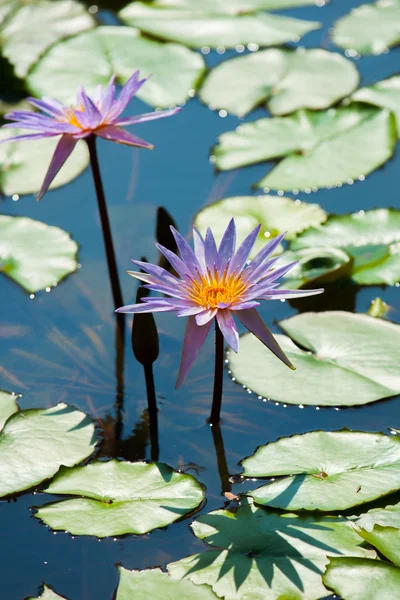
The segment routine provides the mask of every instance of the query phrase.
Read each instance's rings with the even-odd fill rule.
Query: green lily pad
[[[290,337],[279,334],[275,336],[284,351],[297,370],[289,372],[263,344],[251,334],[246,334],[241,337],[239,354],[229,353],[230,368],[236,380],[258,394],[274,400],[298,405],[343,406],[361,405],[400,393],[400,378],[398,368],[400,357],[400,326],[387,321],[362,314],[355,314],[339,311],[317,313],[304,313],[280,322],[280,326]]]
[[[210,584],[216,594],[228,600],[239,600],[246,598],[257,600],[274,600],[281,598],[292,600],[316,600],[328,594],[321,581],[321,576],[330,555],[341,554],[365,557],[369,552],[360,547],[361,539],[344,518],[309,516],[305,517],[292,514],[282,514],[254,506],[251,501],[242,501],[242,505],[235,511],[218,510],[199,517],[191,526],[195,535],[214,549],[182,559],[166,566],[172,578],[188,578],[196,584]]]
[[[306,50],[300,47],[297,51],[276,48],[243,56],[226,61],[211,70],[200,91],[200,98],[215,109],[225,109],[232,114],[243,116],[259,105],[267,102],[268,109],[274,115],[283,115],[305,108],[320,110],[327,108],[354,91],[358,84],[359,78],[358,72],[353,63],[338,54],[321,49]]]
[[[273,15],[261,12],[255,12],[263,9],[263,2],[237,2],[232,5],[224,0],[216,0],[205,5],[193,2],[175,3],[155,2],[151,3],[133,2],[119,12],[119,16],[124,22],[156,37],[166,40],[175,41],[190,47],[195,48],[206,46],[215,48],[221,46],[232,48],[239,44],[256,44],[262,46],[276,45],[291,41],[297,41],[305,34],[320,27],[321,23],[300,20],[283,16]]]
[[[384,284],[393,285],[400,281],[400,210],[392,209],[378,209],[339,216],[330,216],[326,222],[320,226],[313,226],[299,235],[292,243],[290,249],[295,251],[307,249],[317,252],[319,248],[332,249],[340,249],[353,259],[351,274],[352,279],[359,285],[375,285]],[[289,272],[288,277],[292,277]]]
[[[400,532],[398,528],[392,527],[383,527],[379,525],[375,525],[372,531],[361,530],[357,530],[359,534],[363,539],[376,548],[386,557],[397,566],[400,567]]]
[[[318,225],[326,221],[327,215],[319,205],[299,202],[285,197],[263,195],[258,197],[250,196],[242,196],[227,198],[206,206],[195,215],[194,224],[203,234],[211,223],[217,244],[221,241],[224,232],[231,218],[234,217],[237,230],[237,241],[238,245],[260,222],[262,225],[261,230],[251,255],[252,257],[271,239],[281,233],[287,232],[286,239],[292,239],[298,234],[312,225]],[[282,252],[281,245],[277,253]]]
[[[20,195],[35,193],[40,190],[52,156],[53,156],[59,137],[30,141],[19,141],[1,142],[0,147],[0,191],[4,194],[10,196],[15,194]],[[72,181],[85,170],[89,163],[89,155],[85,142],[79,142],[71,155],[61,169],[50,186],[50,189],[54,189]],[[13,129],[0,129],[0,141],[24,133],[33,133],[25,130]]]
[[[332,590],[344,600],[393,600],[399,595],[400,585],[400,568],[383,561],[357,558],[336,557],[331,559],[323,578],[325,585]]]
[[[198,10],[221,14],[234,15],[267,10],[278,10],[316,4],[316,0],[230,0],[228,3],[223,0],[202,0],[200,9],[198,0],[158,0],[152,2],[151,5],[158,8],[174,8],[184,10]]]
[[[154,599],[173,600],[177,598],[181,600],[215,600],[217,597],[209,586],[203,585],[196,585],[189,580],[178,581],[171,579],[167,573],[162,572],[159,568],[140,571],[131,571],[119,566],[120,582],[117,591],[116,600],[144,600]]]
[[[204,497],[204,489],[193,476],[175,472],[169,466],[162,463],[128,462],[111,460],[107,462],[95,462],[83,467],[69,469],[63,468],[52,481],[45,491],[52,494],[77,495],[85,497],[47,504],[39,508],[35,516],[43,521],[53,529],[67,531],[75,535],[93,535],[100,538],[130,533],[143,534],[160,527],[165,527],[198,507]]]
[[[280,265],[288,264],[294,261],[298,261],[296,265],[285,275],[282,281],[282,287],[286,289],[298,289],[304,287],[312,287],[317,288],[326,284],[351,276],[353,260],[348,254],[340,249],[317,247],[315,248],[308,248],[296,251],[288,251],[283,254]]]
[[[359,89],[352,96],[352,100],[359,102],[362,102],[390,110],[395,114],[397,123],[398,136],[400,139],[400,75],[397,75],[385,80],[379,81],[371,86]]]
[[[2,430],[5,423],[10,416],[20,410],[17,403],[18,395],[4,391],[0,390],[0,431]]]
[[[248,493],[256,503],[289,510],[312,510],[331,511],[342,510],[371,501],[400,489],[400,439],[394,436],[345,430],[332,432],[317,431],[281,439],[258,448],[253,456],[242,460],[245,477],[257,477],[285,476]]]
[[[2,476],[0,482],[0,497],[6,496],[26,490],[53,476],[59,469],[61,465],[73,466],[89,456],[93,451],[97,440],[92,422],[85,414],[61,402],[56,406],[49,409],[30,409],[17,412],[7,420],[0,435],[0,461],[2,465]]]
[[[358,526],[367,531],[372,531],[375,525],[379,525],[383,527],[390,527],[400,529],[400,503],[394,505],[390,505],[383,508],[372,509],[366,513],[360,515],[349,517],[349,519],[353,520]]]
[[[29,3],[23,0],[15,0],[10,2],[8,13],[0,26],[0,44],[1,52],[15,68],[15,72],[18,77],[25,77],[31,67],[48,48],[61,39],[95,27],[95,21],[83,5],[73,0],[59,0],[55,2],[44,0],[37,0]]]
[[[364,4],[352,10],[350,14],[346,15],[337,21],[333,29],[332,38],[335,44],[344,49],[351,49],[355,50],[361,54],[380,54],[387,51],[387,49],[400,43],[400,31],[399,27],[400,17],[400,0],[379,0],[373,4]]]
[[[77,256],[78,246],[65,231],[57,227],[50,226],[44,223],[25,217],[19,217],[0,215],[0,273],[3,273],[20,285],[27,291],[33,293],[51,286],[60,281],[69,274],[75,271],[77,267]]]
[[[242,124],[235,131],[222,134],[214,151],[217,169],[226,170],[244,166],[276,158],[284,158],[256,186],[279,190],[308,190],[352,182],[360,177],[364,177],[387,161],[393,154],[397,138],[396,125],[394,115],[388,111],[371,108],[361,105],[351,105],[348,107],[318,112],[302,110],[290,116],[269,118]],[[365,145],[366,138],[374,139],[374,144]]]
[[[77,88],[81,84],[91,91],[99,84],[106,84],[113,72],[121,84],[127,81],[135,69],[140,68],[142,76],[153,75],[139,91],[136,96],[155,107],[164,107],[173,104],[182,104],[189,96],[189,91],[196,87],[205,67],[202,56],[180,45],[161,43],[141,36],[138,30],[128,27],[103,26],[61,42],[50,49],[34,67],[27,78],[27,85],[36,96],[50,95],[67,104],[74,102]]]
[[[43,589],[43,593],[42,591],[41,595],[36,598],[31,597],[26,600],[65,600],[67,599],[63,596],[58,595],[53,589],[44,584]]]

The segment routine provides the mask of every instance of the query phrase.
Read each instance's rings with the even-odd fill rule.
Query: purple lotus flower
[[[260,300],[273,300],[303,297],[321,293],[323,289],[301,291],[278,289],[277,280],[292,268],[296,261],[277,269],[272,268],[280,257],[269,258],[285,235],[274,237],[248,264],[247,261],[258,235],[261,225],[257,226],[245,239],[236,251],[236,230],[233,218],[225,231],[218,249],[212,232],[209,227],[204,240],[197,229],[193,227],[194,251],[178,231],[171,227],[181,258],[163,246],[156,244],[161,253],[166,257],[180,278],[176,277],[161,267],[136,260],[132,261],[145,272],[128,272],[134,277],[145,282],[148,289],[166,294],[169,298],[144,297],[142,303],[121,307],[116,312],[136,313],[176,311],[178,317],[188,317],[181,362],[176,387],[180,387],[206,338],[214,317],[228,345],[237,353],[239,346],[239,338],[234,316],[282,361],[290,368],[294,368],[259,315],[256,309]]]
[[[68,107],[53,99],[45,97],[41,100],[33,98],[28,98],[30,104],[47,114],[42,114],[31,111],[13,111],[4,117],[15,122],[3,126],[10,128],[19,128],[36,131],[37,133],[18,135],[3,141],[16,140],[32,140],[62,135],[53,156],[38,197],[40,200],[80,139],[95,135],[117,143],[149,149],[154,148],[151,144],[128,132],[122,127],[169,116],[178,112],[180,108],[169,110],[152,112],[125,118],[120,118],[121,113],[125,110],[132,98],[147,80],[147,78],[139,79],[139,71],[136,71],[123,87],[117,99],[114,74],[105,89],[100,84],[92,95],[87,94],[82,86],[78,89],[76,107]]]

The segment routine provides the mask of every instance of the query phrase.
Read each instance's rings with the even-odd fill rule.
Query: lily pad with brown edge
[[[80,497],[51,503],[39,507],[35,516],[53,529],[67,531],[74,535],[93,535],[99,538],[127,534],[143,534],[158,528],[167,526],[196,509],[204,499],[204,488],[193,476],[176,472],[166,464],[160,463],[130,462],[113,459],[107,462],[93,462],[85,466],[70,469],[62,468],[46,489],[46,493],[76,496]]]
[[[140,571],[136,570],[131,571],[119,566],[120,581],[117,589],[116,600],[145,600],[153,599],[172,600],[180,599],[178,600],[216,600],[217,596],[213,592],[211,587],[206,585],[196,585],[189,580],[174,580],[168,574],[163,572],[158,568]]]
[[[400,325],[363,314],[354,314],[342,311],[329,311],[316,313],[311,312],[297,315],[278,323],[287,335],[275,334],[276,339],[296,369],[290,372],[252,333],[241,336],[239,354],[229,352],[229,367],[235,380],[260,396],[289,404],[321,406],[353,406],[365,404],[400,393],[400,376],[398,366],[400,359]]]

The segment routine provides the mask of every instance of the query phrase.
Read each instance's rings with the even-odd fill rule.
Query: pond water
[[[80,245],[80,269],[48,293],[40,292],[31,301],[21,289],[6,278],[1,279],[2,313],[0,317],[1,355],[0,388],[21,393],[20,407],[47,407],[63,401],[82,409],[98,421],[105,433],[100,455],[122,457],[129,460],[150,459],[151,450],[143,369],[132,356],[129,331],[131,321],[128,317],[125,355],[116,355],[114,314],[96,202],[90,170],[71,183],[47,194],[39,205],[33,196],[24,196],[14,203],[9,197],[0,203],[3,214],[27,216],[65,229]],[[146,123],[138,133],[156,145],[152,153],[100,141],[99,152],[125,302],[134,302],[135,282],[123,272],[130,267],[130,259],[145,256],[152,262],[157,259],[154,235],[157,206],[166,207],[184,235],[189,234],[194,212],[211,201],[230,196],[256,194],[250,185],[265,173],[265,165],[216,174],[209,160],[210,148],[220,133],[233,129],[240,120],[235,117],[222,118],[194,99],[174,118]],[[145,535],[100,540],[52,532],[31,516],[30,508],[48,501],[49,496],[27,492],[12,501],[0,503],[1,564],[0,598],[14,600],[36,595],[39,584],[45,581],[71,600],[110,600],[118,582],[116,563],[130,569],[162,565],[206,548],[190,531],[190,516],[168,528]],[[210,409],[213,380],[213,339],[209,339],[183,387],[174,390],[184,331],[184,322],[169,314],[156,315],[160,338],[160,356],[153,368],[159,409],[159,460],[194,475],[208,488],[203,513],[224,506],[227,482],[221,483],[212,431],[206,421]],[[221,430],[228,472],[232,475],[240,472],[237,462],[254,451],[257,446],[281,437],[318,429],[333,430],[343,428],[388,432],[389,427],[400,427],[400,405],[398,397],[357,408],[342,409],[288,406],[261,400],[232,381],[226,369]],[[400,208],[399,184],[400,158],[398,154],[363,182],[297,196],[303,201],[319,203],[326,211],[339,214],[383,206]],[[347,286],[334,298],[321,297],[319,311],[325,307],[366,312],[373,298],[379,296],[392,307],[389,318],[400,323],[398,289],[371,287],[360,290]],[[300,18],[324,21],[324,28],[306,35],[303,46],[334,49],[327,33],[334,20],[362,2],[333,0],[326,8],[303,7]],[[378,57],[366,57],[356,61],[364,85],[397,73],[400,47]],[[279,331],[275,322],[297,312],[287,301],[263,304],[260,313],[274,332]],[[130,114],[149,110],[140,100],[132,101]],[[227,57],[213,52],[205,58],[210,66]],[[222,453],[221,439],[218,445],[220,471],[224,480]],[[246,117],[250,121],[266,113],[260,109]],[[243,489],[239,483],[231,485],[234,493]],[[123,411],[118,411],[117,401],[123,402]],[[105,11],[104,20],[113,18]]]

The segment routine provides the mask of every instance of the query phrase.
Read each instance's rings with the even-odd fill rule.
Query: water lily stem
[[[212,434],[215,450],[219,475],[220,479],[222,495],[227,492],[231,492],[232,486],[228,469],[225,451],[223,438],[221,429],[220,424],[216,424],[210,427]]]
[[[151,460],[157,462],[159,459],[158,425],[158,411],[157,406],[154,380],[153,367],[152,363],[147,363],[144,365],[144,370],[146,386],[148,406],[150,443],[151,445]]]
[[[216,320],[215,321],[215,359],[214,384],[212,406],[209,422],[212,425],[219,423],[222,403],[223,381],[224,353],[224,341],[222,333]]]
[[[115,308],[118,308],[124,305],[118,273],[113,242],[108,213],[100,171],[96,145],[96,136],[92,135],[86,138],[88,146],[92,171],[96,192],[102,228],[109,273]]]

